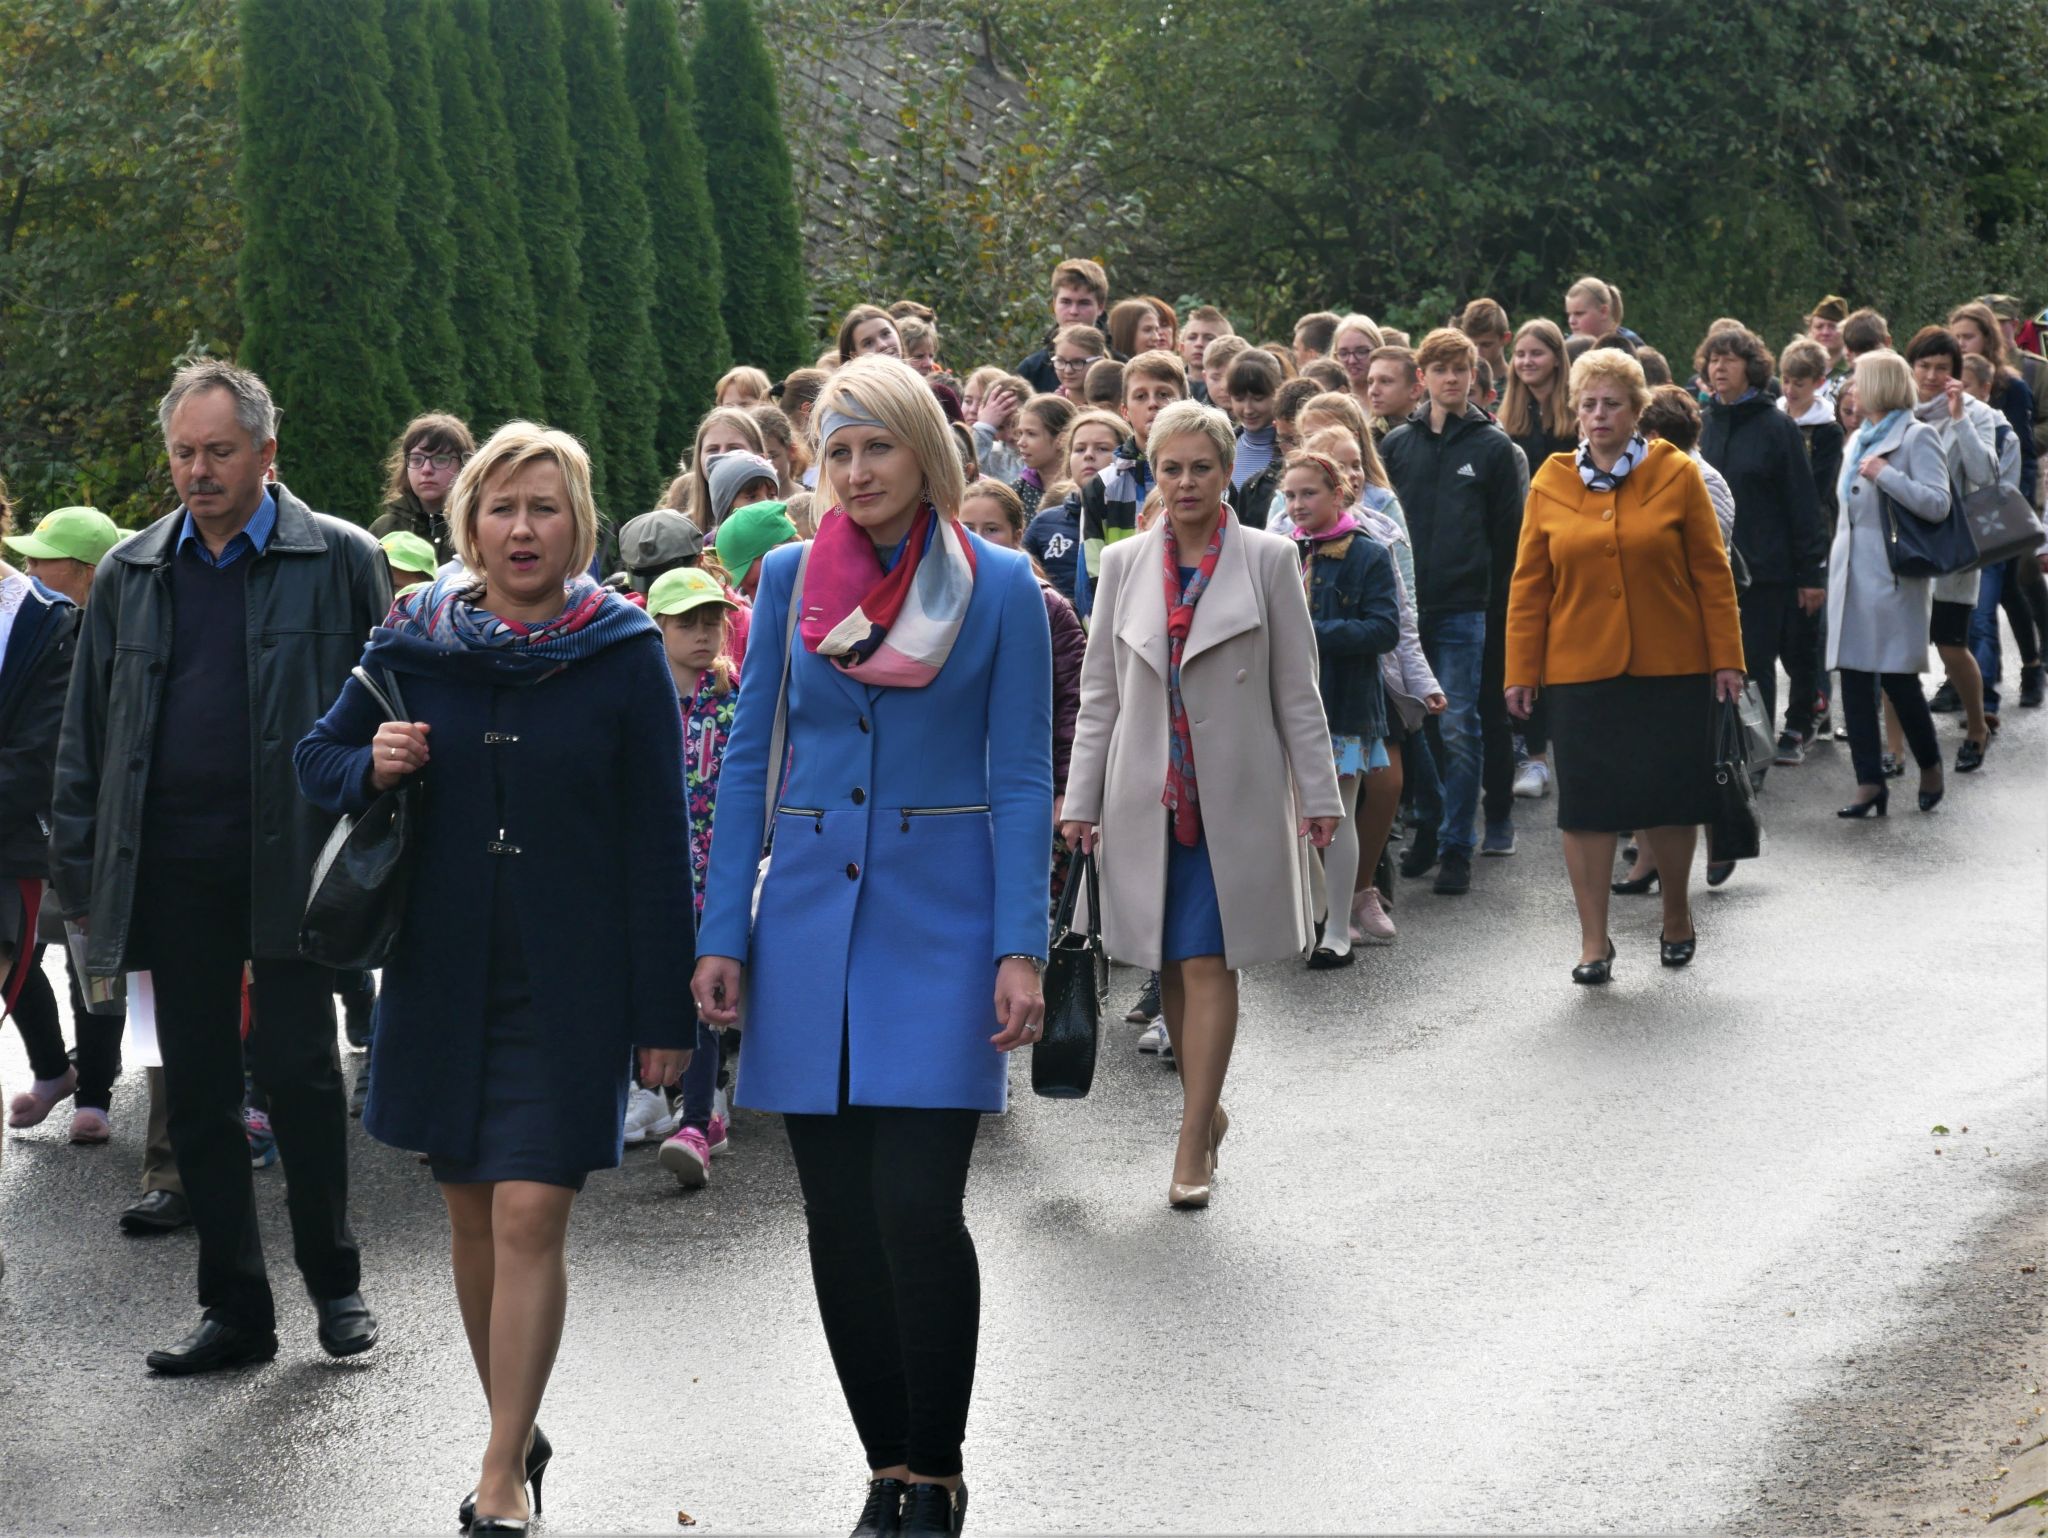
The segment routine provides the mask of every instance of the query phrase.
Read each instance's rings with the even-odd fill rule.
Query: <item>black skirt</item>
[[[1557,791],[1558,826],[1565,831],[1614,832],[1705,823],[1714,808],[1712,678],[1705,674],[1652,677],[1626,675],[1596,682],[1547,686],[1552,762]]]

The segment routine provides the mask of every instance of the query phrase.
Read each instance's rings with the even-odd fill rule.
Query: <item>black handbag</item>
[[[1942,520],[1935,522],[1902,512],[1893,498],[1878,491],[1885,524],[1885,546],[1889,567],[1896,578],[1931,578],[1973,569],[1979,562],[1978,548],[1972,534],[1964,498],[1951,483],[1949,511]]]
[[[384,965],[402,922],[410,877],[414,787],[410,780],[379,795],[359,817],[342,816],[328,839],[316,863],[300,933],[300,948],[306,959],[337,970],[371,970]],[[359,666],[352,673],[379,703],[390,721],[409,721],[395,679],[387,672],[382,688]]]
[[[1108,959],[1100,937],[1096,866],[1093,854],[1076,851],[1070,859],[1066,885],[1054,921],[1054,931],[1043,981],[1045,1015],[1042,1033],[1032,1052],[1031,1073],[1033,1092],[1045,1098],[1074,1099],[1085,1097],[1091,1087],[1097,1059],[1099,1023],[1108,992]],[[1075,904],[1085,882],[1088,917],[1084,931],[1074,929]]]
[[[1707,825],[1708,860],[1715,864],[1759,857],[1762,831],[1754,786],[1747,766],[1743,723],[1735,705],[1724,701],[1716,704],[1717,718],[1715,757],[1713,768],[1715,790],[1713,814]]]

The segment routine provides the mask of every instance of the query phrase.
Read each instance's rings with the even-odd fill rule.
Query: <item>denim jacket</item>
[[[1319,544],[1303,542],[1304,582],[1319,653],[1319,685],[1330,733],[1374,738],[1386,735],[1385,701],[1378,660],[1381,654],[1395,649],[1401,637],[1394,565],[1386,547],[1363,533],[1354,533]]]

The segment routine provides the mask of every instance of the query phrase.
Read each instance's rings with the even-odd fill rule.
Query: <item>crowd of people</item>
[[[1780,350],[1736,318],[1717,320],[1680,368],[1626,325],[1619,288],[1585,276],[1561,295],[1565,326],[1478,298],[1418,338],[1335,309],[1301,316],[1287,341],[1251,342],[1220,308],[1112,295],[1100,264],[1072,258],[1053,271],[1044,344],[1012,368],[948,359],[938,313],[916,300],[851,309],[824,355],[778,380],[744,365],[722,378],[659,508],[599,510],[583,445],[543,424],[419,416],[394,441],[383,508],[316,512],[280,476],[276,408],[261,378],[218,360],[180,368],[158,411],[177,508],[132,535],[85,506],[0,534],[0,997],[23,1034],[33,1081],[9,1102],[10,1127],[38,1127],[69,1101],[71,1142],[107,1143],[127,1005],[154,1021],[146,1157],[126,1232],[198,1231],[200,1322],[147,1363],[170,1376],[267,1361],[279,1349],[251,1169],[283,1162],[295,1253],[326,1352],[354,1356],[378,1343],[348,1202],[347,1122],[424,1157],[446,1203],[458,1311],[492,1418],[463,1529],[516,1533],[537,1510],[553,1445],[536,1424],[567,1308],[566,1231],[587,1177],[646,1145],[686,1189],[709,1186],[737,1105],[780,1115],[799,1174],[820,1318],[865,1461],[858,1534],[961,1532],[980,1289],[963,1202],[980,1117],[1007,1108],[1007,1054],[1040,1036],[1050,909],[1075,851],[1096,860],[1105,946],[1148,977],[1127,1018],[1182,1089],[1166,1200],[1183,1211],[1212,1202],[1243,967],[1279,963],[1336,971],[1393,942],[1405,889],[1468,894],[1480,860],[1516,854],[1520,804],[1552,797],[1581,936],[1572,981],[1603,986],[1616,968],[1612,898],[1660,891],[1659,962],[1684,967],[1701,949],[1689,897],[1726,711],[1757,698],[1774,743],[1755,776],[1847,739],[1844,820],[1883,817],[1910,748],[1923,813],[1991,756],[2004,704],[2000,613],[2018,645],[2020,706],[2041,704],[2048,551],[1931,579],[1893,574],[1886,550],[1901,517],[1939,522],[1963,496],[1997,485],[2039,507],[2048,404],[2040,325],[2008,295],[1967,301],[1896,348],[1886,318],[1827,296]],[[330,970],[303,954],[300,921],[329,830],[400,792],[410,797],[409,895],[382,973]],[[69,981],[73,1048],[43,958],[56,946]],[[336,1043],[334,997],[362,1065],[347,1088]],[[1935,717],[1963,715],[1952,767]],[[1947,679],[1926,697],[1930,645]]]

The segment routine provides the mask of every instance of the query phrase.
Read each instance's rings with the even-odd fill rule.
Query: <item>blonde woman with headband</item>
[[[1045,604],[1027,556],[988,544],[959,525],[964,473],[942,412],[923,378],[893,357],[856,357],[825,384],[813,413],[827,511],[810,546],[781,548],[764,557],[740,702],[724,763],[693,988],[698,1007],[714,1025],[732,1026],[746,1008],[734,1101],[783,1114],[804,1198],[813,1280],[826,1336],[864,1455],[867,1495],[857,1531],[958,1533],[968,1506],[962,1459],[979,1329],[979,1272],[962,1205],[980,1118],[1007,1108],[1007,1052],[1037,1040],[1042,1021],[1052,797],[1051,650]],[[765,828],[773,823],[774,855],[754,903]]]

